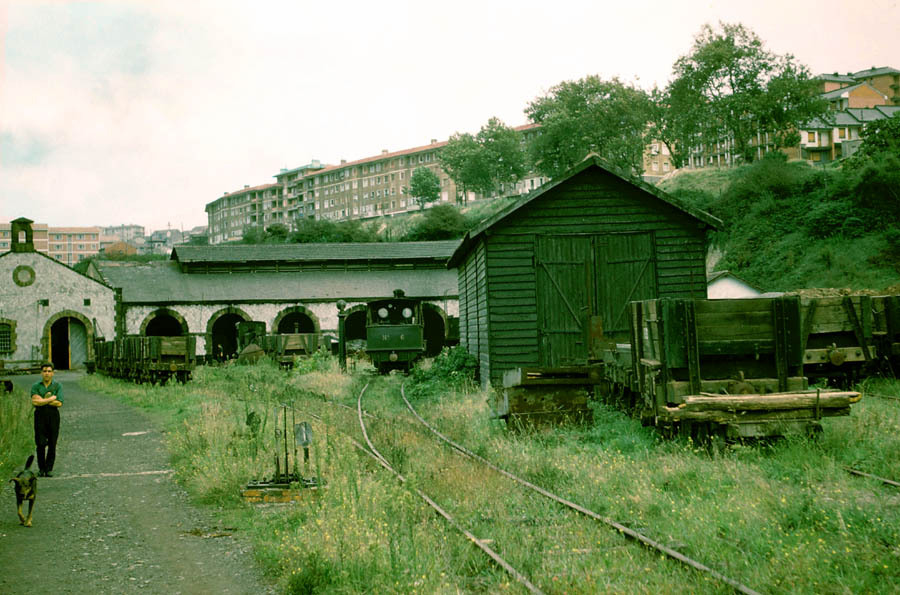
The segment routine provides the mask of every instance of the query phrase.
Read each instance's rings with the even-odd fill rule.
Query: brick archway
[[[320,324],[317,317],[306,307],[298,305],[286,308],[280,312],[278,314],[272,322],[271,331],[273,333],[277,333],[281,322],[286,317],[292,314],[302,314],[308,317],[311,321],[314,327],[314,331],[316,334],[320,333]]]
[[[94,357],[93,338],[94,340],[94,330],[92,322],[85,316],[81,313],[73,310],[63,310],[48,318],[44,326],[41,337],[41,352],[43,361],[49,361],[50,357],[50,337],[51,329],[54,323],[64,318],[73,318],[84,324],[86,335],[86,357],[88,361],[92,361]]]
[[[207,355],[214,355],[214,344],[213,331],[216,322],[224,316],[229,315],[234,315],[239,317],[246,321],[251,321],[252,319],[248,314],[241,309],[233,306],[228,306],[217,311],[211,315],[207,323],[205,338]]]
[[[188,325],[184,317],[176,311],[168,308],[160,308],[147,315],[141,324],[139,334],[142,336],[146,336],[147,328],[153,319],[161,315],[168,315],[177,321],[181,328],[182,334],[184,336],[189,336],[189,330]]]

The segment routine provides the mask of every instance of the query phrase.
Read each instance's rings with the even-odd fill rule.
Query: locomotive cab
[[[383,373],[393,369],[409,370],[415,360],[423,354],[425,350],[421,301],[400,297],[369,302],[367,310],[367,354],[377,369]]]

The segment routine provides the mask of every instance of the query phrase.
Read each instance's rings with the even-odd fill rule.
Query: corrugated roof
[[[323,271],[267,273],[182,274],[174,261],[153,262],[144,264],[97,261],[97,269],[110,286],[122,289],[123,302],[133,304],[219,303],[224,302],[295,302],[339,299],[364,301],[391,296],[396,288],[402,288],[408,296],[436,299],[456,299],[458,295],[456,271],[441,269],[407,269],[388,271]]]
[[[406,262],[428,260],[445,262],[459,245],[460,240],[440,241],[361,243],[323,243],[260,245],[176,246],[172,251],[171,259],[184,263],[208,262],[212,263],[281,262],[400,261]]]
[[[557,180],[543,185],[510,205],[467,233],[449,260],[447,265],[453,267],[458,263],[459,259],[474,239],[501,221],[528,204],[574,176],[591,167],[596,167],[617,177],[624,181],[633,185],[690,216],[716,229],[722,229],[722,221],[709,213],[689,206],[660,189],[619,170],[596,155],[590,155],[580,163],[570,169]]]

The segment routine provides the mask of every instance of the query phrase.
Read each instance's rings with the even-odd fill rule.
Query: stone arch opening
[[[367,305],[358,305],[348,309],[344,324],[346,340],[366,340],[366,325]]]
[[[140,333],[143,336],[183,336],[188,334],[188,326],[186,320],[178,312],[165,308],[161,308],[148,315],[141,324]]]
[[[422,303],[423,317],[423,334],[425,341],[425,356],[432,357],[440,353],[444,346],[445,342],[447,325],[446,314],[438,307],[432,304]]]
[[[70,310],[64,310],[50,317],[45,324],[42,336],[42,356],[45,361],[52,361],[55,368],[64,370],[82,367],[88,361],[93,359],[93,325],[83,314]]]
[[[272,325],[273,332],[281,334],[306,333],[319,333],[320,329],[318,320],[312,312],[307,308],[303,306],[292,306],[281,311],[276,317]]]
[[[251,317],[241,309],[231,306],[218,311],[211,316],[207,324],[206,342],[208,355],[220,360],[229,359],[237,355],[238,347],[238,334],[237,325],[241,322],[250,321]]]

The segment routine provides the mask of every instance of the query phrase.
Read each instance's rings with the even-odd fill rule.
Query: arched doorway
[[[426,347],[425,354],[428,357],[433,357],[440,353],[444,346],[444,342],[446,335],[446,326],[443,314],[438,308],[430,304],[423,304],[423,321],[424,325],[423,332]]]
[[[186,334],[186,326],[183,320],[173,312],[168,310],[158,310],[152,314],[146,319],[142,325],[142,335],[147,336],[181,336]]]
[[[88,358],[88,332],[85,326],[79,319],[72,317],[62,317],[51,324],[49,335],[49,357],[56,369],[65,370],[81,367]]]
[[[360,340],[365,341],[367,336],[366,333],[366,305],[356,307],[349,312],[345,319],[345,336],[347,341],[356,340]]]
[[[318,321],[310,310],[303,306],[293,306],[281,311],[276,317],[272,324],[272,328],[275,333],[282,334],[309,333],[319,333],[319,327]]]
[[[315,333],[315,326],[312,320],[307,314],[300,312],[293,312],[284,316],[280,321],[277,330],[278,334]]]
[[[241,315],[234,313],[227,313],[218,317],[213,323],[211,329],[211,333],[213,349],[213,356],[219,359],[230,359],[237,356],[238,342],[237,324],[246,320]]]

